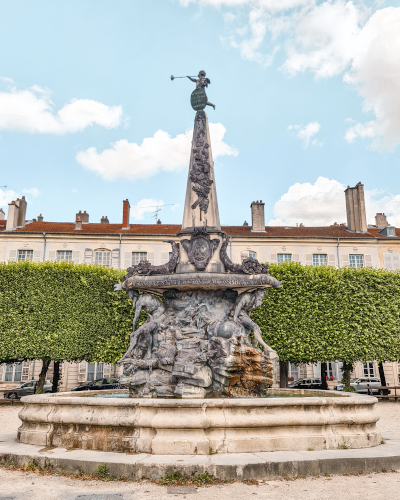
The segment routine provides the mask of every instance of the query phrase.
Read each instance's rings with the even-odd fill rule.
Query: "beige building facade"
[[[75,263],[96,264],[124,269],[145,259],[156,265],[165,264],[169,259],[171,247],[165,240],[170,239],[179,241],[177,234],[181,229],[181,225],[151,224],[131,224],[129,217],[130,208],[128,199],[123,201],[123,220],[117,224],[110,223],[106,217],[95,223],[89,221],[89,213],[80,211],[76,214],[75,221],[69,223],[47,222],[42,215],[30,220],[26,218],[27,204],[23,197],[9,204],[7,216],[0,208],[0,261],[5,262],[28,260],[35,262],[52,261],[71,261]],[[264,262],[294,261],[306,265],[318,265],[384,268],[390,270],[400,269],[400,231],[389,224],[384,214],[376,214],[376,225],[367,226],[363,186],[360,182],[353,188],[346,188],[343,202],[346,203],[347,223],[321,227],[306,227],[300,223],[295,227],[265,226],[264,203],[259,200],[251,204],[252,223],[239,226],[221,226],[229,237],[228,254],[233,262],[239,262],[249,256]],[[87,381],[118,376],[120,367],[100,364],[91,365],[83,361],[79,363],[63,363],[61,389],[66,390]],[[0,365],[0,388],[9,387],[16,383],[38,378],[41,366],[40,360],[10,365]],[[289,376],[296,378],[317,378],[320,374],[320,365],[289,365]],[[372,361],[364,365],[358,362],[353,376],[379,376],[378,366]],[[386,380],[390,385],[399,384],[399,366],[397,362],[384,364]],[[341,380],[341,364],[333,361],[328,366],[328,373],[336,380]]]

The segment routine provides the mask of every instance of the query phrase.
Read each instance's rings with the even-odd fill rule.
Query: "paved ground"
[[[238,483],[197,489],[196,500],[248,500],[253,495],[261,499],[303,499],[334,500],[344,498],[351,500],[372,498],[377,499],[396,498],[400,497],[400,472],[369,474],[357,476],[338,476],[303,479],[291,481],[270,481],[256,485]],[[0,468],[0,499],[15,496],[15,500],[75,500],[78,495],[121,494],[124,500],[159,499],[168,499],[175,498],[174,494],[168,494],[166,486],[159,486],[149,483],[136,483],[85,481],[55,476],[41,476],[32,472],[9,471]],[[381,416],[379,426],[382,431],[400,435],[400,403],[382,402],[377,405]],[[0,426],[2,433],[15,432],[19,425],[18,407],[0,407]],[[193,498],[183,494],[177,494],[178,498]]]

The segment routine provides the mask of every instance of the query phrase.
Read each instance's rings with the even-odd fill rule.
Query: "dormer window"
[[[381,230],[378,234],[388,237],[396,237],[395,227],[389,225]]]

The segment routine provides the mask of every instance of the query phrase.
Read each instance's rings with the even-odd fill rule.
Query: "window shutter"
[[[242,251],[241,254],[241,259],[243,260],[249,257],[249,251]]]
[[[313,263],[313,255],[311,254],[306,254],[306,265],[312,265]]]
[[[112,267],[118,269],[119,267],[119,256],[120,254],[119,249],[116,249],[112,250]]]
[[[393,270],[392,260],[391,256],[393,255],[390,253],[385,253],[384,256],[384,267],[389,270]]]
[[[124,268],[127,269],[127,268],[132,266],[132,252],[125,252],[124,259]]]
[[[93,250],[89,249],[85,249],[84,259],[84,263],[86,264],[90,264],[92,263],[93,255]]]
[[[34,250],[33,253],[33,262],[39,262],[40,260],[40,254],[41,254],[40,250]]]
[[[30,362],[25,362],[24,360],[22,367],[22,372],[21,381],[23,381],[25,382],[29,380],[29,372]]]
[[[274,263],[278,262],[277,261],[277,255],[278,254],[275,253],[271,254],[269,262]]]
[[[49,261],[55,261],[56,259],[56,251],[49,251],[48,258]]]
[[[75,264],[79,264],[79,262],[80,252],[78,251],[73,251],[72,254],[72,260]]]
[[[103,369],[103,377],[106,378],[110,378],[111,376],[111,365],[109,364],[104,364]]]
[[[78,368],[78,382],[85,382],[87,379],[87,362],[85,361],[83,361],[79,363]]]
[[[161,264],[164,264],[168,262],[169,260],[169,256],[168,252],[163,252],[161,255]]]
[[[343,267],[348,266],[350,265],[349,258],[349,254],[346,254],[342,256],[342,265]]]
[[[3,382],[4,381],[4,377],[6,366],[6,364],[1,364],[0,367],[0,382]]]
[[[154,265],[154,252],[148,252],[147,255],[147,259],[150,263],[150,264]]]
[[[331,254],[329,254],[328,257],[328,266],[332,266],[334,267],[336,263],[335,256]]]
[[[17,250],[10,250],[9,255],[8,261],[16,261],[17,255]]]
[[[393,253],[392,255],[393,269],[396,270],[400,269],[400,257],[398,253]]]
[[[294,262],[299,262],[299,254],[294,254],[294,252],[291,256],[291,260]]]
[[[364,263],[365,267],[372,267],[372,259],[371,255],[364,255]]]

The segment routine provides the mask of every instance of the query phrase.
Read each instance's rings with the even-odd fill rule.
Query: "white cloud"
[[[23,189],[23,191],[21,191],[25,194],[32,195],[34,197],[36,197],[41,194],[39,190],[36,188],[31,188],[29,189]]]
[[[246,19],[245,25],[240,28],[227,24],[226,28],[230,34],[221,38],[239,51],[242,58],[265,66],[272,63],[275,53],[281,49],[285,50],[286,58],[281,68],[290,77],[309,70],[317,79],[337,76],[347,71],[343,79],[346,83],[351,84],[363,99],[363,110],[374,115],[364,123],[356,123],[347,130],[345,138],[349,143],[358,138],[370,140],[372,150],[393,150],[400,142],[400,7],[381,8],[382,1],[371,2],[334,0],[179,0],[182,6],[195,4],[217,8],[229,7],[231,14],[237,16],[236,21],[242,23]]]
[[[376,119],[362,124],[358,123],[347,130],[345,138],[349,143],[358,137],[372,139],[371,145],[372,149],[389,150],[400,144],[400,8],[389,7],[378,11],[368,20],[359,37],[357,49],[352,62],[351,71],[345,75],[344,80],[359,89],[359,93],[364,99],[363,111],[374,113]]]
[[[130,215],[136,220],[143,220],[146,213],[150,213],[155,212],[156,208],[160,208],[164,206],[163,200],[147,199],[141,199],[135,206],[131,206],[131,210]]]
[[[11,84],[15,82],[14,81],[12,78],[6,77],[0,77],[0,80],[5,81],[3,82]]]
[[[18,90],[14,87],[7,91],[0,92],[0,129],[34,133],[48,133],[61,134],[80,131],[96,123],[106,128],[115,128],[121,123],[122,115],[122,106],[109,106],[93,100],[85,99],[72,99],[56,113],[54,109],[54,105],[51,101],[49,91],[38,86],[34,86],[26,90]]]
[[[345,192],[346,186],[335,180],[319,176],[315,183],[297,183],[291,186],[288,190],[275,204],[273,209],[275,218],[270,220],[268,226],[294,226],[298,223],[303,223],[306,227],[331,225],[335,222],[340,223],[347,223],[345,204]],[[375,225],[375,214],[382,212],[386,214],[389,222],[396,227],[400,227],[400,195],[395,195],[379,190],[369,190],[365,189],[365,200],[368,224]]]
[[[141,144],[131,143],[124,139],[113,143],[111,148],[98,153],[96,148],[92,147],[84,151],[80,151],[76,156],[77,161],[86,168],[98,174],[108,181],[118,178],[133,179],[149,177],[154,175],[160,171],[180,171],[186,168],[189,163],[192,134],[192,129],[173,138],[165,131],[159,130],[150,138],[145,138]],[[211,145],[214,159],[220,156],[236,156],[238,151],[223,141],[226,130],[221,123],[214,124],[210,123]]]
[[[0,189],[0,207],[7,207],[10,202],[11,204],[11,201],[16,200],[19,196],[15,191],[11,190],[6,190]]]
[[[273,209],[275,218],[269,221],[269,225],[276,226],[294,226],[298,223],[302,223],[306,226],[324,226],[333,224],[335,222],[341,223],[346,221],[344,186],[337,181],[322,177],[319,177],[314,184],[308,183],[297,183],[291,186],[288,190],[275,204]]]
[[[321,125],[317,122],[311,122],[303,127],[300,125],[289,125],[288,130],[294,129],[298,131],[297,132],[296,136],[302,140],[304,148],[309,146],[312,137],[316,135],[320,131]],[[314,145],[320,144],[316,139],[312,141],[313,146]]]

